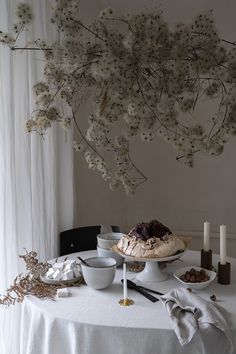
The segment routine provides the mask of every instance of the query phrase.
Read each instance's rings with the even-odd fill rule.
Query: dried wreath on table
[[[131,140],[138,136],[144,141],[150,142],[157,136],[162,138],[173,146],[179,153],[177,160],[193,167],[195,153],[201,152],[214,156],[221,154],[225,145],[236,132],[236,43],[221,39],[218,33],[211,12],[198,15],[188,24],[179,23],[171,31],[159,9],[133,14],[127,13],[118,17],[111,8],[104,9],[92,24],[87,25],[80,18],[78,0],[57,0],[50,20],[56,27],[59,33],[59,39],[52,43],[39,39],[28,42],[23,48],[18,43],[22,31],[28,29],[33,17],[30,7],[23,3],[18,5],[16,14],[18,20],[11,33],[0,33],[0,41],[14,50],[37,50],[42,52],[45,60],[44,73],[45,81],[35,84],[36,106],[26,124],[28,132],[36,131],[43,136],[54,123],[60,123],[66,130],[73,124],[77,131],[78,137],[74,144],[75,149],[82,152],[90,168],[101,172],[103,178],[108,181],[111,189],[123,187],[127,194],[133,195],[137,186],[146,181],[146,177],[135,164],[132,158]],[[88,123],[87,132],[82,131],[79,109],[90,96],[92,100],[92,112],[86,119]],[[71,108],[71,114],[65,117],[62,110],[54,103],[58,96]],[[209,118],[205,116],[205,108],[199,113],[199,109],[204,106],[206,100],[212,111]]]
[[[27,252],[27,250],[25,255],[18,256],[25,261],[27,273],[18,275],[14,281],[10,288],[6,290],[6,294],[1,296],[0,297],[0,305],[8,306],[23,302],[26,295],[32,295],[42,299],[45,298],[54,299],[57,293],[57,289],[70,286],[78,286],[78,283],[71,284],[59,283],[56,285],[52,285],[44,283],[40,280],[40,274],[47,272],[52,265],[46,262],[44,264],[37,259],[37,253],[33,251]]]

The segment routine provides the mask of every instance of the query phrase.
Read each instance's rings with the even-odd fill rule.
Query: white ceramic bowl
[[[87,266],[82,263],[81,262],[81,266],[83,277],[87,285],[95,289],[102,289],[106,288],[112,284],[115,275],[116,269],[116,260],[113,258],[97,257],[93,257],[91,258],[85,259],[86,263],[90,266]]]
[[[102,234],[98,234],[97,237],[97,243],[100,248],[105,249],[111,249],[112,246],[117,244],[120,239],[121,239],[124,234],[122,233],[116,232],[112,232],[110,233]]]
[[[115,259],[118,267],[119,266],[123,263],[124,258],[118,254],[114,252],[111,250],[101,248],[97,246],[97,250],[98,256],[103,257],[110,257]]]
[[[189,266],[187,267],[181,268],[177,270],[174,274],[174,276],[183,286],[197,290],[200,290],[205,288],[215,279],[216,275],[217,274],[213,271],[208,270],[204,269],[209,278],[209,280],[208,281],[192,283],[193,282],[185,282],[180,279],[181,275],[185,274],[186,271],[190,271],[193,268],[198,271],[202,270],[203,268],[195,266]]]

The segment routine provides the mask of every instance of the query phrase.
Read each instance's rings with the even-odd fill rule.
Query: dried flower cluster
[[[83,154],[90,168],[101,172],[103,178],[108,181],[111,189],[123,187],[127,194],[133,195],[137,186],[147,179],[131,159],[130,146],[132,138],[139,137],[144,141],[150,142],[157,136],[162,138],[173,146],[180,154],[177,159],[193,167],[194,156],[198,151],[214,156],[221,154],[226,143],[236,132],[236,44],[220,38],[216,29],[211,12],[196,16],[190,24],[179,24],[171,31],[159,9],[134,15],[129,13],[117,17],[111,8],[104,9],[93,23],[88,26],[81,21],[77,0],[58,0],[51,19],[60,34],[60,40],[50,44],[42,40],[35,40],[34,50],[41,50],[45,58],[44,76],[46,82],[39,82],[34,87],[36,98],[36,107],[26,125],[28,132],[35,131],[42,135],[55,123],[60,123],[65,130],[73,124],[77,130],[78,138],[73,144],[75,149]],[[0,33],[0,40],[14,50],[20,49],[16,42],[20,32],[26,28],[33,17],[29,6],[21,3],[17,9],[18,22],[13,29],[16,34]],[[82,132],[79,108],[90,96],[92,100],[92,111],[87,120],[88,124],[87,132]],[[196,117],[199,108],[206,100],[216,107],[211,117]],[[66,117],[54,102],[58,96],[71,107],[71,115]]]
[[[23,259],[26,265],[27,273],[17,276],[14,281],[12,285],[6,290],[6,294],[0,297],[0,305],[7,306],[13,305],[17,303],[21,303],[26,295],[33,295],[39,298],[49,298],[53,300],[57,292],[57,289],[70,285],[66,284],[51,285],[43,283],[40,279],[40,275],[48,270],[51,266],[48,262],[43,263],[38,261],[37,257],[37,253],[33,251],[27,252],[27,250],[25,255],[18,256]]]

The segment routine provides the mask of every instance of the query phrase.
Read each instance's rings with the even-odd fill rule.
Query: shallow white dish
[[[195,266],[190,266],[182,268],[181,268],[175,271],[174,276],[184,287],[193,288],[191,289],[199,290],[203,289],[210,285],[216,277],[216,272],[204,269],[209,278],[209,280],[202,282],[193,283],[191,282],[185,282],[180,279],[181,275],[183,275],[186,271],[190,271],[193,268],[197,270],[198,271],[202,270],[203,268]]]
[[[117,253],[112,251],[113,250],[104,249],[97,246],[97,252],[99,257],[110,257],[115,259],[117,264],[117,266],[119,266],[123,263],[124,259],[124,258]]]
[[[111,247],[117,244],[120,239],[124,236],[124,234],[119,232],[113,232],[109,233],[103,234],[98,234],[97,237],[97,243],[100,248],[105,249],[111,249]]]
[[[98,290],[106,288],[111,285],[114,279],[117,265],[116,260],[113,258],[99,257],[91,257],[93,258],[89,258],[85,259],[85,261],[88,265],[88,266],[82,263],[81,262],[81,266],[83,277],[87,285],[93,288]]]
[[[75,283],[81,280],[82,276],[82,273],[79,265],[78,264],[77,268],[80,272],[80,276],[74,278],[69,280],[57,280],[49,278],[46,276],[46,272],[42,273],[40,277],[41,281],[47,284],[53,285],[64,284],[70,284]]]

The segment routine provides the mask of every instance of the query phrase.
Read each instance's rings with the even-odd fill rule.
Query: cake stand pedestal
[[[160,267],[160,262],[168,262],[180,258],[185,252],[186,251],[179,253],[172,256],[160,258],[138,258],[130,256],[128,256],[124,254],[119,252],[119,254],[123,256],[125,259],[137,262],[145,262],[145,266],[144,270],[137,274],[135,278],[140,281],[143,282],[160,282],[165,280],[168,278],[168,274],[163,270]]]
[[[168,276],[168,274],[160,268],[160,264],[156,260],[154,261],[146,261],[145,264],[144,270],[139,273],[136,275],[136,279],[143,282],[160,282],[166,280]]]

